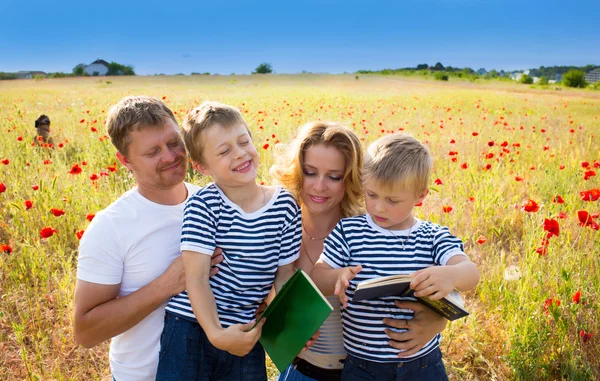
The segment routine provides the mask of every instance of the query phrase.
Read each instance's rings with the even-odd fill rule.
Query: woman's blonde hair
[[[301,127],[296,137],[290,145],[286,147],[285,153],[279,155],[276,164],[271,167],[270,172],[272,177],[291,192],[299,203],[301,203],[300,194],[303,186],[304,178],[303,166],[306,152],[313,146],[321,144],[338,149],[345,159],[345,168],[343,178],[345,193],[340,205],[342,217],[356,216],[362,212],[363,200],[363,185],[362,178],[363,156],[362,146],[359,139],[353,131],[335,122],[312,121]]]

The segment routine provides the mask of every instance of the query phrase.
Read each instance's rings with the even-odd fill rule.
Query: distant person
[[[50,136],[50,128],[51,122],[48,116],[42,115],[35,120],[36,135],[34,138],[33,142],[38,145],[49,144],[47,145],[53,146],[53,140]]]
[[[310,275],[325,295],[337,294],[342,305],[342,319],[345,347],[348,353],[341,376],[343,381],[368,380],[387,381],[412,380],[448,380],[439,347],[440,335],[436,336],[411,357],[399,358],[397,350],[389,345],[388,327],[384,322],[385,318],[404,319],[406,325],[414,316],[410,310],[398,308],[395,302],[412,298],[391,297],[357,301],[352,300],[359,282],[378,277],[405,274],[415,274],[410,286],[417,296],[439,300],[455,289],[466,291],[475,287],[480,279],[477,268],[464,253],[463,242],[449,232],[448,228],[413,217],[413,208],[428,195],[432,163],[428,149],[419,141],[407,135],[393,134],[379,139],[371,145],[365,158],[363,175],[365,190],[366,214],[341,220],[325,240],[323,252]]]

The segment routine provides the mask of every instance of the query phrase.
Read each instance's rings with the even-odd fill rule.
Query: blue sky
[[[302,71],[338,73],[367,69],[396,68],[441,62],[446,66],[512,70],[543,66],[600,64],[600,1],[455,0],[337,1],[218,1],[214,2],[169,0],[121,1],[32,1],[0,0],[0,71],[36,70],[70,72],[77,63],[89,63],[98,58],[133,65],[138,74],[207,72],[225,74],[248,74],[261,62],[270,62],[277,73],[297,73]]]

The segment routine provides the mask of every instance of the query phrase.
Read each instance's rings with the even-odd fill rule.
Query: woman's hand
[[[389,345],[404,352],[398,353],[398,357],[408,357],[413,355],[419,351],[425,345],[439,333],[440,333],[446,328],[447,320],[443,317],[419,302],[403,301],[396,300],[395,303],[398,308],[414,310],[414,316],[412,320],[398,319],[384,319],[384,324],[395,328],[406,329],[406,332],[394,332],[386,328],[386,333],[391,339]]]

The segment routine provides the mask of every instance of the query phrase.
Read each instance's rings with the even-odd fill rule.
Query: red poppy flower
[[[438,178],[433,182],[437,185],[442,185],[443,183],[441,179],[439,178]]]
[[[45,159],[43,162],[44,165],[47,165],[52,164],[52,161],[48,159]]]
[[[107,166],[106,168],[111,172],[115,172],[117,171],[116,166],[116,165],[114,166]]]
[[[32,185],[32,189],[35,191],[37,191],[39,188],[39,186],[37,185]]]
[[[80,164],[74,164],[69,172],[69,173],[74,175],[79,174],[83,171],[79,165]]]
[[[580,336],[583,343],[585,344],[589,342],[594,336],[594,334],[588,333],[587,333],[583,330],[580,331]]]
[[[0,252],[2,252],[6,254],[11,254],[13,250],[11,246],[7,244],[1,244],[0,247]]]
[[[448,213],[452,211],[454,209],[450,206],[443,206],[442,208],[444,213]]]
[[[541,256],[543,256],[547,254],[547,246],[542,245],[536,249],[536,253],[537,253]]]
[[[6,187],[4,183],[0,183],[0,193],[2,193],[6,191]]]
[[[265,144],[264,144],[262,148],[266,150],[267,149],[269,148],[269,144],[267,143]]]
[[[597,201],[600,197],[600,189],[594,188],[595,189],[585,190],[579,193],[582,200],[587,201]]]
[[[78,122],[80,123],[84,123],[85,121],[85,119],[82,119]]]
[[[23,140],[22,136],[18,136],[17,139],[18,141],[22,141]]]
[[[461,163],[461,167],[462,169],[466,169],[468,168],[468,164],[467,163],[463,163],[462,165]]]
[[[581,163],[581,167],[584,168],[588,168],[590,165],[590,163],[586,161],[582,162]]]
[[[560,219],[565,219],[567,218],[567,214],[565,212],[561,211],[560,211],[557,217]]]
[[[482,235],[480,235],[477,240],[476,242],[481,245],[482,244],[483,244],[488,240]]]
[[[89,213],[86,215],[86,219],[91,222],[94,219],[95,215],[94,213]]]
[[[26,209],[27,210],[28,210],[32,208],[33,206],[33,202],[31,200],[27,200],[24,202]]]
[[[472,132],[472,136],[477,136],[480,134],[477,132]]]
[[[65,214],[65,211],[61,209],[53,208],[49,211],[56,217],[57,217],[61,216]]]
[[[524,180],[524,178],[519,176],[516,176],[515,179],[516,181],[520,182]]]
[[[458,152],[456,151],[449,151],[448,154],[450,156],[454,156],[458,154]]]
[[[81,164],[81,165],[86,166],[87,166],[87,162],[86,161],[82,161]]]
[[[95,127],[91,127],[90,131],[91,130],[93,132],[97,132],[97,129]]]
[[[491,153],[487,153],[485,156],[486,159],[490,159],[494,157],[494,153],[490,152]]]
[[[546,219],[544,220],[544,224],[543,226],[544,230],[549,232],[547,236],[547,238],[551,238],[553,236],[558,236],[560,231],[560,227],[557,220],[551,219]]]
[[[580,302],[581,296],[581,291],[578,290],[572,297],[573,302],[577,304],[581,303]]]
[[[58,231],[50,227],[46,227],[40,230],[40,236],[43,238],[47,238],[51,237],[54,233],[58,233],[56,232]]]
[[[6,158],[2,160],[2,162],[4,165],[8,165],[10,162],[11,161],[7,158]]]
[[[529,199],[522,205],[521,209],[527,212],[535,213],[536,212],[539,210],[539,205],[534,201],[530,199]]]
[[[81,239],[85,231],[86,230],[80,230],[76,232],[76,235],[79,241]]]
[[[455,139],[451,139],[449,143],[451,144],[455,144],[456,143]]]
[[[594,171],[590,170],[589,170],[584,173],[584,180],[587,180],[592,177],[596,176],[596,173]]]
[[[564,200],[560,195],[556,195],[552,200],[553,203],[560,204],[564,204]]]
[[[487,143],[489,147],[493,147],[495,144],[495,142],[493,141],[488,141],[488,143]]]
[[[90,176],[90,180],[95,181],[99,179],[99,176],[97,174],[93,174]]]

